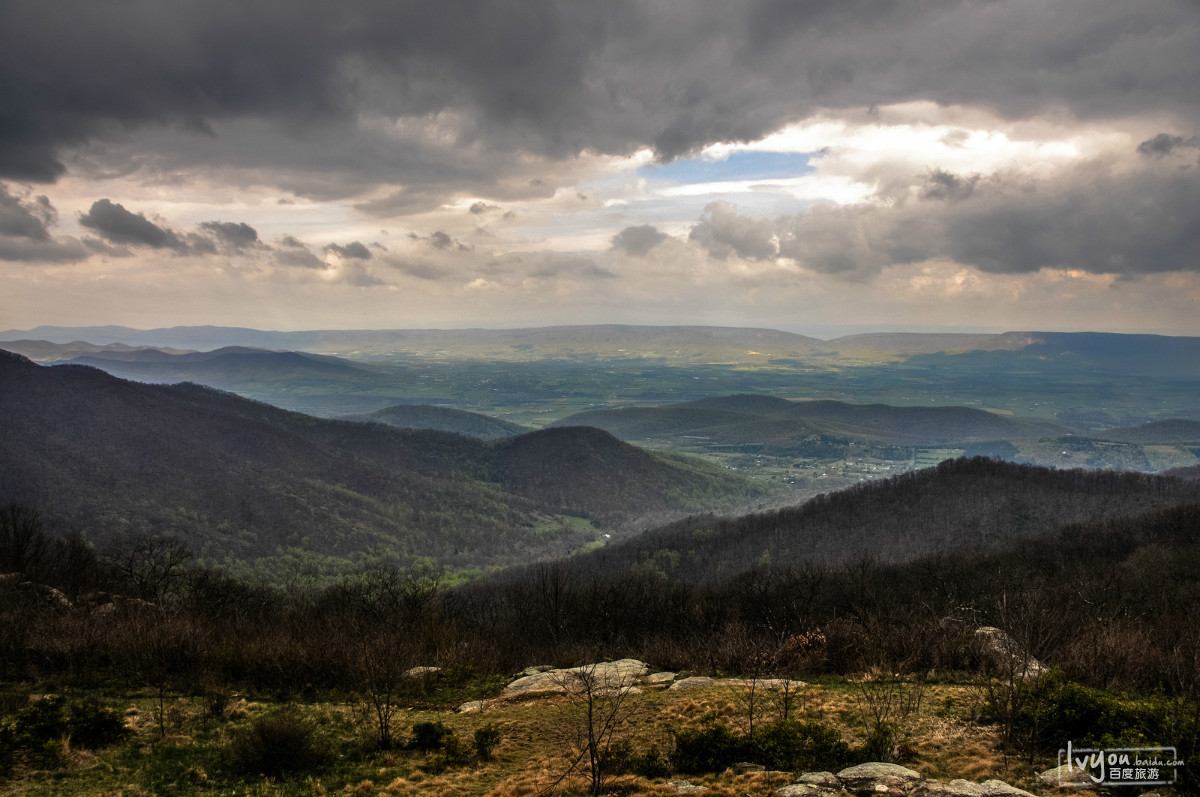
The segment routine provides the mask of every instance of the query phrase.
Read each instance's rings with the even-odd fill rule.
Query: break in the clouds
[[[990,312],[989,326],[1012,326],[1025,307],[1061,305],[1055,325],[1083,329],[1098,317],[1057,275],[1070,273],[1117,298],[1123,325],[1199,331],[1200,314],[1163,311],[1162,296],[1195,296],[1200,273],[1200,14],[1192,0],[1041,0],[656,2],[570,3],[563,0],[464,0],[460,2],[147,0],[120,2],[7,0],[0,10],[0,261],[45,266],[4,271],[7,314],[19,310],[32,322],[70,323],[64,313],[105,289],[130,298],[146,285],[167,286],[143,304],[123,301],[123,324],[176,303],[174,317],[208,322],[206,296],[271,296],[284,323],[307,326],[314,312],[341,312],[356,325],[404,325],[411,314],[445,327],[478,321],[522,325],[552,320],[547,296],[566,319],[796,324],[843,320],[839,297],[856,296],[884,324],[910,317],[902,284],[945,298],[945,322]],[[992,297],[966,309],[964,287]]]

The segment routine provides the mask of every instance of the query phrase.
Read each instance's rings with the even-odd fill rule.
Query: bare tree
[[[588,793],[595,796],[609,789],[621,774],[614,766],[612,753],[623,728],[631,723],[638,705],[630,699],[636,693],[634,686],[637,676],[632,669],[621,666],[621,662],[591,664],[559,671],[558,680],[570,697],[567,710],[571,717],[570,743],[572,748],[567,769],[542,792],[549,794],[578,773],[587,778]]]

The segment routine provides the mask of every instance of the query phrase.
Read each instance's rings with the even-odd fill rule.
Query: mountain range
[[[0,499],[36,505],[56,528],[81,530],[94,540],[125,533],[163,533],[181,537],[206,559],[264,557],[295,547],[338,557],[378,551],[405,560],[427,556],[462,567],[518,561],[554,552],[562,553],[596,538],[595,525],[610,526],[649,513],[677,513],[738,505],[760,494],[756,486],[704,462],[653,454],[623,443],[596,429],[555,429],[492,442],[442,432],[393,429],[382,425],[318,419],[192,384],[150,385],[125,381],[85,365],[40,366],[18,355],[0,353]]]
[[[0,332],[0,340],[34,339],[63,344],[83,340],[99,345],[116,343],[194,350],[244,346],[275,350],[294,350],[359,358],[401,355],[433,359],[538,360],[564,358],[611,360],[640,359],[683,362],[732,362],[761,365],[909,362],[925,367],[1100,370],[1192,378],[1200,377],[1200,338],[1134,334],[1018,331],[994,334],[962,333],[866,333],[825,340],[772,329],[681,326],[582,325],[517,329],[423,329],[275,331],[209,326],[140,330],[116,326],[86,327],[39,326],[33,329]]]
[[[555,425],[588,425],[603,429],[624,440],[644,440],[650,438],[686,438],[735,445],[755,444],[770,452],[782,453],[810,448],[815,438],[851,439],[891,445],[904,445],[1015,439],[1067,433],[1067,428],[1049,422],[1022,420],[968,407],[898,407],[880,404],[860,405],[828,400],[792,401],[768,396],[738,395],[656,407],[636,407],[582,412],[557,421]]]

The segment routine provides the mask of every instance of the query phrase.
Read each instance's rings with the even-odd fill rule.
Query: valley
[[[1102,745],[1117,739],[1200,749],[1195,619],[1200,415],[1194,373],[1166,365],[1194,339],[1124,340],[1106,361],[1085,338],[1032,334],[990,336],[874,336],[826,342],[762,330],[603,328],[548,332],[407,333],[411,346],[309,333],[315,351],[258,349],[256,342],[296,343],[254,331],[206,329],[84,343],[19,340],[0,349],[0,536],[0,794],[15,794],[395,794],[670,793],[683,778],[717,796],[795,789],[804,770],[835,770],[852,785],[854,766],[899,766],[924,790],[937,779],[999,777],[1014,796],[1050,791],[1054,750],[1064,737]],[[561,687],[568,674],[632,665],[640,674],[614,691]],[[514,682],[559,672],[550,692],[513,697]],[[766,341],[795,356],[759,362],[737,350]]]

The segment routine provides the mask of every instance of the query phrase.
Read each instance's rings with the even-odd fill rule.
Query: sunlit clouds
[[[568,323],[704,323],[783,327],[950,327],[1138,330],[1200,335],[1200,113],[1197,14],[1187,3],[1002,3],[897,4],[883,19],[871,4],[632,5],[586,11],[549,2],[505,10],[494,4],[456,31],[438,6],[356,3],[312,12],[324,25],[285,21],[302,10],[280,8],[277,16],[186,2],[121,27],[117,18],[56,40],[57,18],[21,1],[0,13],[0,71],[14,92],[0,140],[0,306],[6,326],[119,323],[138,327],[200,323],[281,327],[521,326]],[[127,59],[107,72],[83,72],[84,54],[123,48]],[[244,69],[204,60],[232,56]]]

